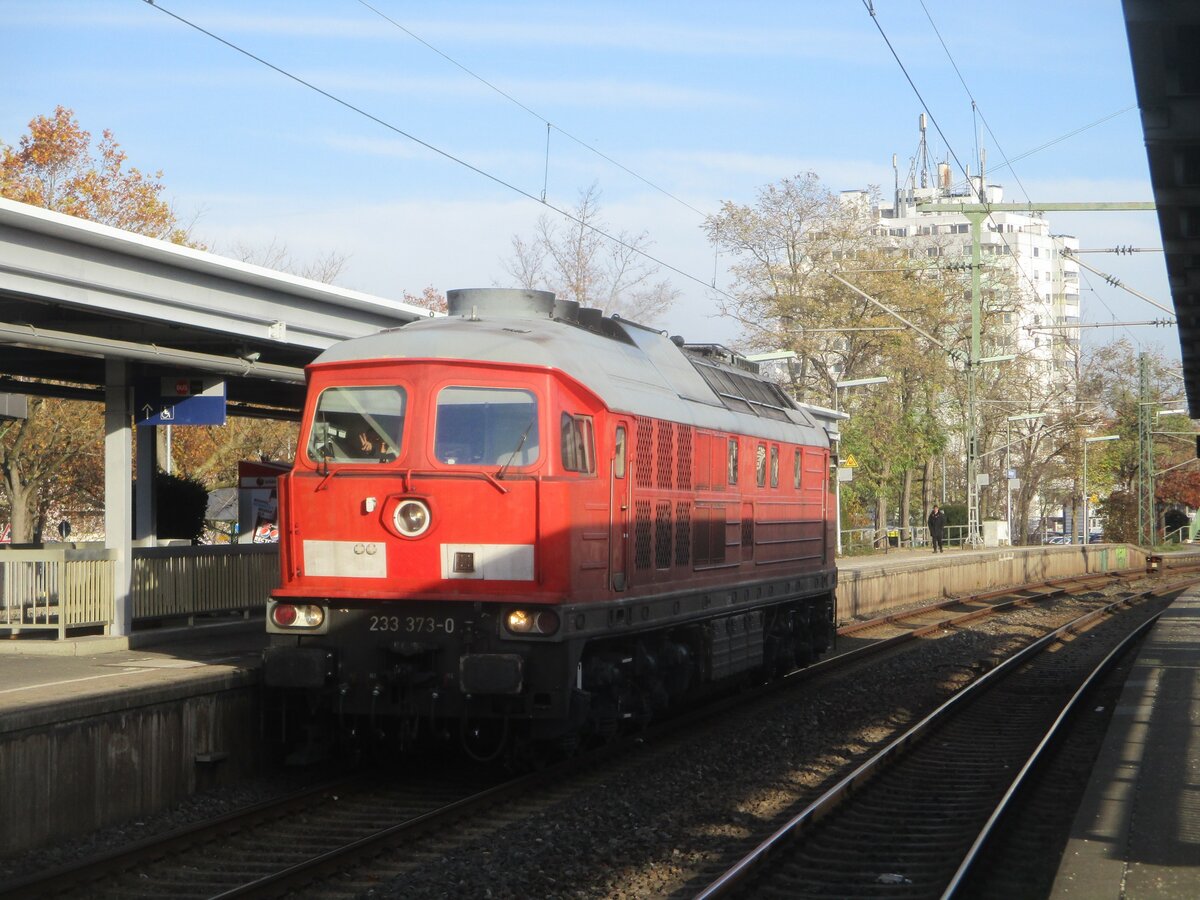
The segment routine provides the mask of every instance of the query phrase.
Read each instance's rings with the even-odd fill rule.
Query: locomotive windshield
[[[525,390],[454,386],[443,389],[438,396],[435,441],[435,456],[440,462],[452,465],[511,466],[520,467],[535,463],[539,455],[538,409],[536,395]]]
[[[399,454],[403,432],[407,393],[401,386],[357,386],[327,388],[319,396],[308,444],[308,455],[315,461],[369,463],[390,462]]]

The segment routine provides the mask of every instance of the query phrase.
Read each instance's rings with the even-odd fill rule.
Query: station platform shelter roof
[[[0,391],[53,394],[64,390],[52,384],[13,383],[13,378],[64,381],[99,389],[108,383],[105,360],[127,361],[130,379],[181,376],[225,378],[230,411],[252,413],[259,407],[297,411],[303,399],[303,367],[331,344],[431,315],[425,309],[279,272],[0,198],[0,379]]]
[[[1123,0],[1133,73],[1146,144],[1150,173],[1172,298],[1177,317],[1189,412],[1192,418],[1200,418],[1200,68],[1195,61],[1200,40],[1200,5],[1191,0]]]

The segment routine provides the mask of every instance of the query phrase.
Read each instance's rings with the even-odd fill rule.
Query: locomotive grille
[[[684,567],[690,563],[691,518],[691,503],[686,501],[681,501],[676,504],[675,551],[675,565]]]
[[[636,500],[635,505],[635,564],[637,569],[646,570],[650,568],[651,560],[651,537],[650,500]]]
[[[683,490],[692,490],[693,458],[693,436],[694,430],[691,426],[677,425],[677,455],[676,488]]]
[[[674,423],[660,422],[657,426],[658,439],[657,454],[657,488],[669,490],[673,487],[673,472],[675,467],[674,450]]]
[[[637,430],[636,457],[635,461],[637,486],[641,488],[652,487],[653,450],[654,442],[654,420],[638,416],[636,420]]]
[[[657,569],[669,569],[672,561],[672,532],[671,503],[667,501],[661,501],[656,504],[655,517],[655,565]]]

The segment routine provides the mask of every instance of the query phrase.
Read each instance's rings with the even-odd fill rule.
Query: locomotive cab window
[[[561,419],[561,462],[564,470],[588,474],[594,473],[595,469],[593,427],[591,418],[586,416],[575,416],[563,412]]]
[[[445,387],[438,395],[434,444],[434,455],[439,462],[449,465],[520,467],[531,465],[537,461],[540,451],[537,397],[527,390],[459,386]]]
[[[394,460],[400,452],[406,405],[406,391],[398,385],[332,387],[324,390],[318,398],[306,450],[310,459],[320,462],[376,464]]]

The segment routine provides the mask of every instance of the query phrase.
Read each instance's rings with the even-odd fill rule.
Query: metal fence
[[[17,549],[0,551],[0,629],[16,635],[24,631],[56,631],[59,638],[65,637],[68,629],[91,627],[110,627],[114,613],[113,570],[116,551],[99,548],[75,549],[55,548],[51,549]]]
[[[196,616],[224,612],[239,612],[248,615],[250,611],[264,608],[270,591],[279,585],[278,545],[273,544],[234,544],[224,545],[133,548],[133,617],[135,625],[141,620],[185,619],[191,625]]]
[[[845,554],[903,548],[910,549],[921,549],[932,548],[928,527],[922,526],[903,529],[891,528],[884,532],[872,527],[858,529],[842,530],[842,547]],[[967,525],[949,525],[944,528],[944,545],[948,547],[962,547],[966,541]]]
[[[132,556],[133,628],[170,621],[195,625],[196,617],[220,613],[249,614],[264,607],[270,591],[279,584],[278,545],[239,544],[235,545],[134,548]],[[0,630],[16,636],[24,631],[55,631],[60,639],[70,630],[101,629],[107,634],[115,617],[114,569],[117,552],[100,547],[61,547],[34,549],[0,549]]]

